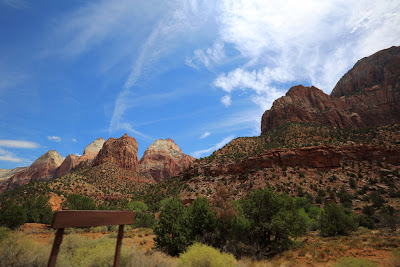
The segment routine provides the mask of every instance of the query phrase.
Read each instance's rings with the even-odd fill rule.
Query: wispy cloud
[[[40,145],[34,142],[29,141],[11,140],[4,139],[0,139],[0,160],[3,161],[15,162],[24,163],[28,163],[28,161],[15,155],[16,154],[7,150],[3,149],[3,147],[11,148],[24,149],[35,149],[40,147]]]
[[[247,90],[253,93],[252,101],[264,108],[269,108],[273,100],[283,94],[280,88],[291,82],[306,81],[329,93],[342,75],[359,59],[369,55],[381,49],[400,43],[400,1],[375,1],[371,0],[350,2],[341,0],[331,1],[321,1],[313,0],[306,3],[295,1],[270,1],[248,0],[230,1],[226,0],[221,2],[219,6],[219,25],[220,35],[216,41],[231,45],[238,51],[245,62],[242,66],[236,66],[226,73],[222,73],[214,80],[214,85],[229,94],[236,90]],[[221,102],[225,105],[229,102],[223,98]]]
[[[200,139],[204,139],[211,135],[211,133],[207,131],[208,132],[203,133],[200,137]]]
[[[79,142],[76,140],[78,139],[73,138],[72,141],[75,143]]]
[[[207,69],[211,70],[214,64],[219,64],[226,56],[224,50],[224,43],[223,43],[219,41],[215,42],[211,48],[201,49],[195,49],[193,57],[187,58],[186,59],[186,64],[194,68],[198,69],[200,65],[204,65]]]
[[[62,138],[58,136],[47,136],[47,139],[51,141],[60,142],[62,141]]]
[[[26,1],[22,0],[1,0],[2,3],[11,7],[18,9],[28,8],[29,6],[29,5]]]
[[[119,129],[125,130],[138,136],[148,141],[149,141],[153,142],[155,139],[136,130],[133,127],[130,123],[121,123],[119,127]]]
[[[23,162],[24,160],[20,158],[16,157],[14,153],[10,152],[0,148],[0,160],[2,161],[19,162]]]
[[[29,149],[35,149],[40,147],[40,145],[34,142],[29,141],[11,140],[4,139],[0,139],[0,147],[16,148]]]
[[[234,139],[234,137],[235,136],[231,135],[222,140],[218,143],[211,147],[207,149],[201,150],[196,151],[191,153],[192,156],[196,158],[198,158],[202,155],[212,152],[221,148],[228,143]]]

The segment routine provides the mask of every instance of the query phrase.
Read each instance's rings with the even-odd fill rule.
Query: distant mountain
[[[176,143],[171,139],[161,139],[157,140],[146,149],[143,156],[140,161],[140,171],[143,173],[147,173],[151,175],[157,182],[177,175],[191,164],[195,159],[195,158],[185,154],[182,151]]]
[[[400,123],[400,47],[394,47],[377,52],[369,57],[359,60],[351,70],[342,77],[333,90],[330,96],[315,87],[305,87],[300,85],[291,88],[284,97],[277,99],[270,110],[265,111],[262,117],[261,124],[261,130],[263,134],[270,130],[275,128],[288,122],[313,122],[336,127],[352,129],[358,129],[396,123]]]
[[[59,166],[62,164],[63,160],[62,156],[57,152],[53,150],[50,150],[35,161],[31,165],[31,166],[17,173],[7,180],[2,183],[1,192],[14,188],[18,186],[23,185],[35,180],[44,180],[54,178]]]

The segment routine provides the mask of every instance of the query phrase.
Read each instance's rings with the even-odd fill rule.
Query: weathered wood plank
[[[62,210],[60,211],[56,211],[53,218],[52,227],[55,229],[74,227],[86,227],[108,225],[117,225],[132,224],[134,221],[134,211],[107,211],[85,210]]]

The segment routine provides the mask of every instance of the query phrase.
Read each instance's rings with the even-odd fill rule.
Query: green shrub
[[[334,203],[326,203],[323,211],[320,217],[320,226],[321,234],[325,236],[347,235],[352,231],[356,230],[358,226],[354,216],[351,211],[341,206],[339,206]]]
[[[366,259],[358,259],[350,257],[346,258],[343,258],[338,261],[334,266],[335,267],[374,267],[378,265]]]
[[[200,243],[196,243],[191,246],[188,249],[185,253],[181,254],[179,258],[179,262],[178,266],[187,267],[223,267],[236,266],[236,261],[233,255],[225,253],[222,253],[216,249]]]

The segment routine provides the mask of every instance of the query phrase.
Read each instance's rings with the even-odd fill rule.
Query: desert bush
[[[150,266],[155,267],[173,267],[177,266],[177,258],[173,257],[170,256],[160,252],[156,252],[150,251],[146,252],[142,250],[138,249],[131,249],[127,256],[127,265],[125,266],[134,267],[146,267]]]
[[[351,257],[349,257],[347,258],[338,259],[340,260],[333,266],[336,267],[373,267],[377,266],[376,264],[366,259],[358,259]]]
[[[179,260],[179,266],[186,267],[223,267],[236,266],[236,261],[233,255],[225,253],[222,253],[218,250],[212,247],[202,244],[196,243],[190,246],[186,252],[180,255]]]
[[[0,267],[19,266],[23,267],[40,266],[46,266],[48,258],[50,254],[50,246],[39,246],[35,243],[24,236],[15,234],[9,233],[6,237],[0,240]]]
[[[352,231],[356,230],[358,225],[355,219],[355,217],[351,211],[341,206],[339,206],[334,203],[326,203],[323,211],[320,217],[320,226],[321,234],[325,236],[347,235]]]
[[[388,262],[390,267],[396,267],[400,266],[400,251],[398,250],[393,250]]]
[[[62,244],[60,248],[60,251],[57,262],[57,266],[79,266],[83,267],[88,266],[111,266],[113,262],[116,242],[115,239],[104,238],[100,238],[93,240],[89,238],[81,236],[77,234],[72,234],[65,236]],[[128,248],[122,245],[120,265],[125,267],[128,263]]]

